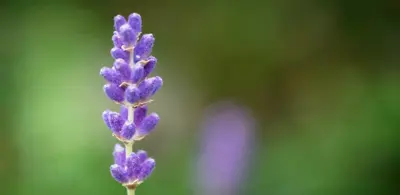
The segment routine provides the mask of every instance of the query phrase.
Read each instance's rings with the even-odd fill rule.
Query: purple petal
[[[117,31],[114,31],[114,33],[112,37],[112,40],[115,47],[120,48],[122,47],[122,42],[119,35]]]
[[[126,23],[126,19],[122,16],[120,15],[118,15],[114,17],[114,29],[117,31],[119,31],[120,27]]]
[[[150,96],[154,95],[162,86],[163,85],[163,81],[161,77],[157,76],[155,77],[154,78],[154,79],[152,83],[152,90]]]
[[[120,136],[121,136],[126,140],[130,140],[133,136],[135,132],[135,125],[132,123],[130,123],[126,122],[123,126],[121,132],[120,131]]]
[[[153,35],[151,34],[144,34],[139,41],[134,49],[135,59],[135,63],[140,60],[142,60],[148,58],[152,51],[152,48],[154,44],[155,39]]]
[[[146,79],[138,86],[141,93],[140,97],[142,98],[140,99],[145,99],[149,98],[157,92],[161,87],[163,83],[161,77],[157,76],[155,77],[153,77]]]
[[[108,81],[109,82],[119,85],[121,84],[122,80],[122,75],[118,72],[115,70],[107,67],[103,67],[100,71],[100,75],[104,77],[104,79]]]
[[[125,96],[127,101],[132,104],[138,102],[136,101],[140,100],[140,91],[137,87],[133,86],[129,86],[126,90],[125,92]]]
[[[126,183],[128,180],[128,178],[124,169],[124,168],[116,164],[112,165],[111,164],[110,171],[112,176],[117,182],[122,183]]]
[[[136,154],[132,152],[127,159],[126,163],[127,169],[127,175],[130,180],[136,179],[138,174],[139,173],[141,168],[140,164],[140,160]]]
[[[105,85],[104,85],[103,89],[107,96],[112,100],[118,102],[122,102],[124,99],[124,90],[117,85],[115,84],[110,83]]]
[[[126,106],[122,105],[121,105],[120,109],[120,113],[121,117],[125,120],[127,120],[128,116],[128,108]]]
[[[125,150],[120,144],[116,144],[114,148],[113,155],[114,159],[114,163],[119,165],[122,166],[124,165],[126,158]]]
[[[144,76],[142,77],[147,77],[154,69],[156,65],[157,61],[157,59],[155,57],[151,56],[147,59],[148,61],[148,62],[144,67]]]
[[[139,92],[140,92],[139,96],[140,94],[140,99],[146,99],[150,94],[152,90],[151,88],[152,78],[148,78],[144,80],[138,85]]]
[[[139,65],[135,65],[132,72],[132,77],[131,79],[133,83],[136,83],[142,79],[144,75],[144,70],[143,66]]]
[[[138,88],[140,92],[140,98],[143,99],[147,99],[151,97],[162,85],[162,80],[159,76],[155,77],[148,78],[143,81],[139,84]]]
[[[110,52],[112,57],[115,59],[121,58],[125,60],[126,61],[130,60],[129,59],[129,52],[127,52],[122,49],[117,47],[113,47]]]
[[[126,46],[134,45],[137,39],[137,35],[134,30],[133,30],[129,24],[124,24],[120,27],[119,32],[121,39],[122,43]]]
[[[142,20],[140,15],[136,13],[133,13],[129,15],[128,19],[128,23],[135,32],[137,34],[139,34],[142,30]]]
[[[140,161],[140,163],[146,162],[145,161],[148,157],[147,152],[143,150],[138,150],[136,154],[138,157]]]
[[[139,136],[144,136],[150,133],[156,126],[157,125],[160,118],[159,117],[156,113],[152,113],[146,117],[145,118],[142,122],[138,131]]]
[[[147,107],[146,105],[142,105],[144,106],[137,107],[134,112],[134,122],[138,127],[142,122],[145,117],[146,117],[147,111]]]
[[[131,69],[129,65],[124,59],[120,58],[115,60],[113,66],[117,72],[121,75],[123,81],[128,81],[130,79],[131,75]]]
[[[111,128],[111,126],[108,119],[109,117],[109,115],[111,111],[109,110],[107,110],[102,113],[102,118],[104,122],[107,126],[110,130]]]
[[[155,166],[155,160],[151,158],[148,158],[142,165],[141,169],[137,177],[138,179],[142,181],[149,177],[153,170],[154,170]]]
[[[114,133],[118,134],[121,130],[125,122],[125,121],[119,113],[114,112],[110,112],[109,116],[108,118],[111,129],[113,132]]]

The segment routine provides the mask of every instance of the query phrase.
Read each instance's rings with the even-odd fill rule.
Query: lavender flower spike
[[[104,67],[100,70],[100,74],[107,82],[103,88],[104,92],[108,98],[120,105],[120,113],[107,110],[102,113],[102,118],[107,127],[111,130],[113,136],[123,143],[124,147],[118,144],[115,145],[113,153],[114,160],[114,164],[110,166],[110,173],[113,178],[127,188],[128,195],[133,195],[137,186],[150,176],[155,167],[155,159],[149,158],[147,152],[140,150],[135,153],[133,152],[133,143],[142,139],[155,129],[159,121],[160,117],[155,113],[147,114],[147,104],[152,101],[150,99],[163,86],[163,80],[158,76],[149,77],[155,68],[158,59],[151,55],[155,40],[153,34],[145,34],[141,36],[142,30],[142,19],[140,15],[136,13],[132,13],[126,18],[121,15],[114,16],[114,29],[112,39],[114,45],[109,53],[115,60],[112,67]]]

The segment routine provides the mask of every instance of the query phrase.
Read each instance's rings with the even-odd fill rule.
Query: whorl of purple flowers
[[[114,31],[112,39],[114,46],[111,50],[111,55],[115,60],[112,67],[104,67],[100,70],[100,74],[108,83],[104,85],[104,92],[110,99],[122,106],[119,113],[108,110],[104,111],[102,115],[104,121],[107,126],[112,132],[114,136],[128,147],[132,147],[133,142],[142,139],[152,131],[156,126],[159,120],[159,116],[155,113],[147,114],[147,108],[146,104],[150,102],[152,96],[162,87],[163,81],[159,76],[149,77],[150,74],[154,69],[158,59],[150,55],[154,44],[155,39],[152,34],[145,34],[141,35],[142,27],[142,23],[141,16],[136,13],[131,13],[127,21],[123,16],[119,15],[114,17]],[[131,153],[117,143],[113,152],[115,164],[111,165],[111,173],[115,180],[126,186],[135,187],[150,175],[155,166],[155,162],[153,158],[148,158],[146,152],[141,150]]]

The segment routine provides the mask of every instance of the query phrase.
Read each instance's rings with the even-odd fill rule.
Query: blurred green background
[[[0,53],[1,75],[0,188],[0,195],[36,194],[41,195],[125,194],[125,190],[110,177],[109,167],[112,162],[111,152],[116,141],[103,123],[101,117],[102,111],[108,108],[117,110],[118,106],[107,99],[102,91],[103,80],[99,75],[99,68],[113,64],[109,51],[112,46],[113,17],[117,14],[127,15],[133,11],[142,14],[144,33],[154,33],[157,41],[152,53],[160,60],[154,73],[163,77],[164,85],[149,108],[159,113],[161,121],[155,132],[134,147],[146,149],[157,161],[157,171],[137,190],[139,195],[162,194],[181,195],[196,194],[194,164],[199,146],[201,125],[206,107],[221,100],[232,100],[250,110],[257,124],[254,155],[248,168],[246,180],[237,188],[238,194],[266,195],[397,194],[399,189],[400,71],[400,1],[297,0],[213,0],[191,1],[180,0],[124,1],[87,1],[69,0],[47,1],[4,0],[0,4]]]

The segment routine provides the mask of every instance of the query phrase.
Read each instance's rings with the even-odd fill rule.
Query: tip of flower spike
[[[114,29],[117,31],[119,31],[120,27],[124,24],[126,23],[126,19],[121,15],[118,15],[114,17]]]

